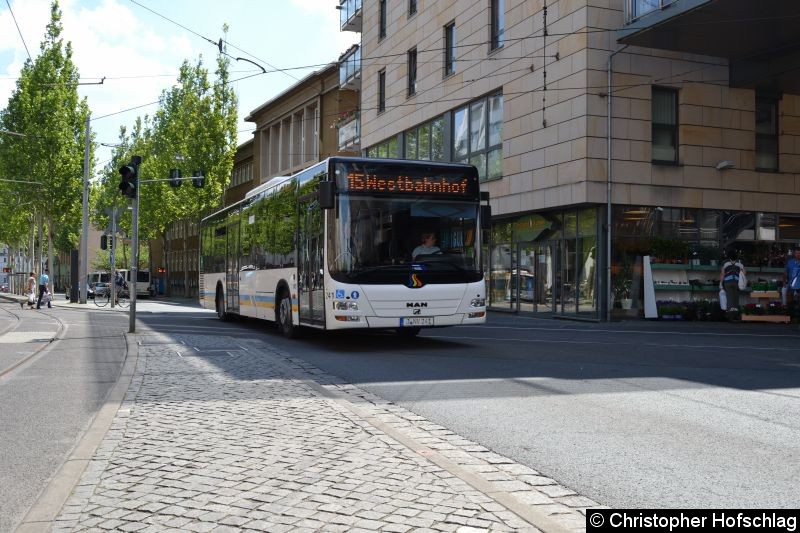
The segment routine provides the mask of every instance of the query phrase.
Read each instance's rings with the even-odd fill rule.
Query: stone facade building
[[[485,253],[492,308],[512,311],[547,312],[601,320],[616,314],[640,315],[648,292],[658,299],[695,300],[714,298],[718,264],[727,250],[736,249],[757,279],[778,279],[789,249],[800,242],[800,78],[796,48],[800,33],[800,3],[786,0],[764,3],[733,0],[366,0],[340,1],[342,31],[360,31],[360,133],[362,150],[367,156],[463,161],[477,165],[493,208],[493,229]],[[652,279],[642,277],[658,259]]]

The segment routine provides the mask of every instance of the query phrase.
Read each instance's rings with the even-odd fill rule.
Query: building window
[[[455,73],[455,50],[456,46],[455,42],[456,38],[455,22],[452,22],[444,27],[444,76],[446,77]]]
[[[417,13],[417,1],[415,0],[409,0],[409,7],[408,14],[409,12],[409,17]]]
[[[454,161],[468,163],[477,167],[481,181],[502,178],[502,136],[503,114],[503,97],[501,93],[477,100],[466,106],[456,109],[453,114],[453,121],[452,152]]]
[[[755,164],[757,170],[776,171],[779,169],[778,160],[778,150],[779,146],[778,139],[778,104],[777,100],[769,98],[756,98],[756,160]]]
[[[379,39],[382,39],[386,37],[386,27],[387,9],[386,0],[379,0]]]
[[[490,20],[491,32],[490,41],[492,50],[502,47],[504,43],[505,19],[505,0],[491,0],[490,12],[491,22]]]
[[[405,159],[411,159],[441,161],[445,161],[444,138],[444,117],[440,117],[405,132],[404,137]]]
[[[367,157],[378,158],[398,158],[399,156],[397,137],[396,136],[390,138],[367,149],[366,152]]]
[[[386,73],[385,69],[378,72],[378,113],[381,113],[385,111],[386,99]]]
[[[416,93],[417,85],[417,52],[416,48],[408,51],[408,97],[412,96]]]
[[[653,87],[652,92],[652,161],[663,163],[677,163],[678,145],[678,91],[673,89]]]

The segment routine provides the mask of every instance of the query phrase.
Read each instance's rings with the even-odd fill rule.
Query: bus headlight
[[[470,303],[470,307],[485,307],[486,303],[484,302],[486,302],[485,298],[473,298]]]
[[[344,301],[333,301],[333,309],[341,311],[358,311],[358,302],[350,300],[346,300]]]

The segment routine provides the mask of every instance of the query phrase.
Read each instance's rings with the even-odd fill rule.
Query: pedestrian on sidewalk
[[[725,291],[728,317],[735,320],[739,315],[739,305],[740,279],[746,275],[744,266],[738,259],[738,252],[735,250],[730,250],[727,254],[727,259],[723,264],[720,273],[720,285]]]
[[[28,308],[30,309],[34,307],[36,296],[36,281],[34,272],[30,272],[26,288],[25,295],[27,299]],[[24,307],[25,302],[20,302],[21,308],[25,308]]]
[[[39,297],[37,303],[37,309],[41,309],[42,299],[47,295],[46,303],[48,308],[52,308],[51,302],[51,298],[49,298],[49,291],[48,287],[50,280],[48,273],[49,273],[49,269],[46,268],[39,278]]]
[[[800,297],[800,244],[793,250],[793,257],[788,260],[784,272],[784,286],[786,289],[786,303],[792,316],[797,316],[797,308],[800,303],[798,300]]]

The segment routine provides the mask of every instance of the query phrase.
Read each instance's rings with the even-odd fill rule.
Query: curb
[[[18,533],[27,533],[51,531],[55,520],[90,462],[96,450],[108,431],[125,396],[133,376],[138,358],[138,344],[134,335],[125,333],[126,353],[125,361],[117,382],[108,394],[103,405],[97,413],[88,428],[78,442],[70,455],[52,478],[15,530]]]

